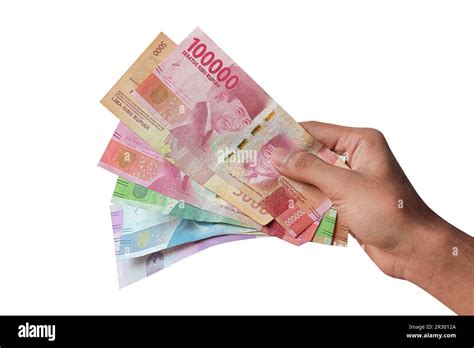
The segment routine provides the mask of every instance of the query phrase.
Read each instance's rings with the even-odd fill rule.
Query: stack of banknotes
[[[296,245],[308,242],[342,246],[347,244],[348,229],[338,223],[336,210],[329,199],[318,189],[313,186],[296,182],[280,175],[271,165],[271,152],[278,147],[309,151],[333,165],[346,167],[345,160],[314,139],[200,29],[196,29],[178,45],[162,33],[152,42],[100,102],[120,120],[98,165],[118,176],[112,198],[111,213],[120,288],[155,273],[171,264],[208,247],[227,242],[267,236],[276,237]]]

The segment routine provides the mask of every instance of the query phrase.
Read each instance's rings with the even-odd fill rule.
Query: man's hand
[[[373,129],[351,128],[316,122],[309,122],[301,124],[311,135],[329,148],[340,154],[347,154],[351,171],[330,165],[312,154],[305,152],[294,152],[281,148],[275,150],[272,155],[272,165],[283,175],[295,180],[317,186],[329,197],[336,207],[341,224],[347,226],[369,256],[383,272],[390,276],[408,280],[419,285],[456,311],[462,313],[474,313],[473,297],[474,269],[474,239],[450,225],[438,216],[427,206],[416,192],[393,155],[382,133]],[[459,255],[453,256],[453,248],[457,248]]]

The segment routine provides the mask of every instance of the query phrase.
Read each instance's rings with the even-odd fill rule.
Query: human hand
[[[276,149],[272,154],[272,164],[282,174],[294,180],[311,184],[321,189],[333,202],[338,212],[338,219],[341,224],[348,227],[370,257],[381,270],[389,276],[409,280],[430,291],[427,281],[436,278],[445,279],[450,266],[457,261],[452,258],[452,245],[468,245],[466,260],[472,265],[473,255],[473,238],[452,227],[433,212],[423,201],[410,183],[391,151],[382,133],[373,129],[345,127],[316,122],[308,122],[301,124],[310,134],[337,154],[348,154],[348,163],[352,170],[345,169],[330,165],[312,154],[305,152],[294,152],[281,148]],[[466,276],[466,270],[463,266],[458,276]],[[472,280],[469,286],[472,292]]]

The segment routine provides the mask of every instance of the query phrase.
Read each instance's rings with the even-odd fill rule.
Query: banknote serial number
[[[157,58],[167,46],[167,44],[163,41],[161,41],[159,45],[153,50],[153,56],[154,54]]]
[[[238,84],[239,80],[238,76],[234,75],[229,67],[223,67],[224,63],[221,59],[216,59],[216,54],[212,51],[207,49],[207,44],[202,43],[200,39],[195,37],[190,45],[186,50],[196,59],[200,58],[200,62],[203,67],[207,67],[208,65],[208,70],[211,75],[216,75],[217,81],[222,82],[226,81],[224,84],[227,89],[232,89]]]
[[[297,211],[288,218],[284,220],[285,224],[289,227],[295,223],[302,217],[305,215],[305,212],[301,209]]]

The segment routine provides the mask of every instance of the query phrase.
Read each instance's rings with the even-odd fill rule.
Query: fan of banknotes
[[[271,153],[275,147],[283,147],[311,152],[333,165],[346,167],[345,160],[316,141],[200,29],[196,28],[179,46],[161,32],[149,46],[117,82],[101,101],[120,121],[98,165],[119,176],[112,197],[111,213],[120,288],[155,273],[171,264],[208,247],[227,242],[267,236],[273,236],[296,245],[308,242],[343,246],[347,244],[348,229],[338,223],[337,213],[330,200],[319,190],[312,186],[295,182],[279,174],[271,165]]]

